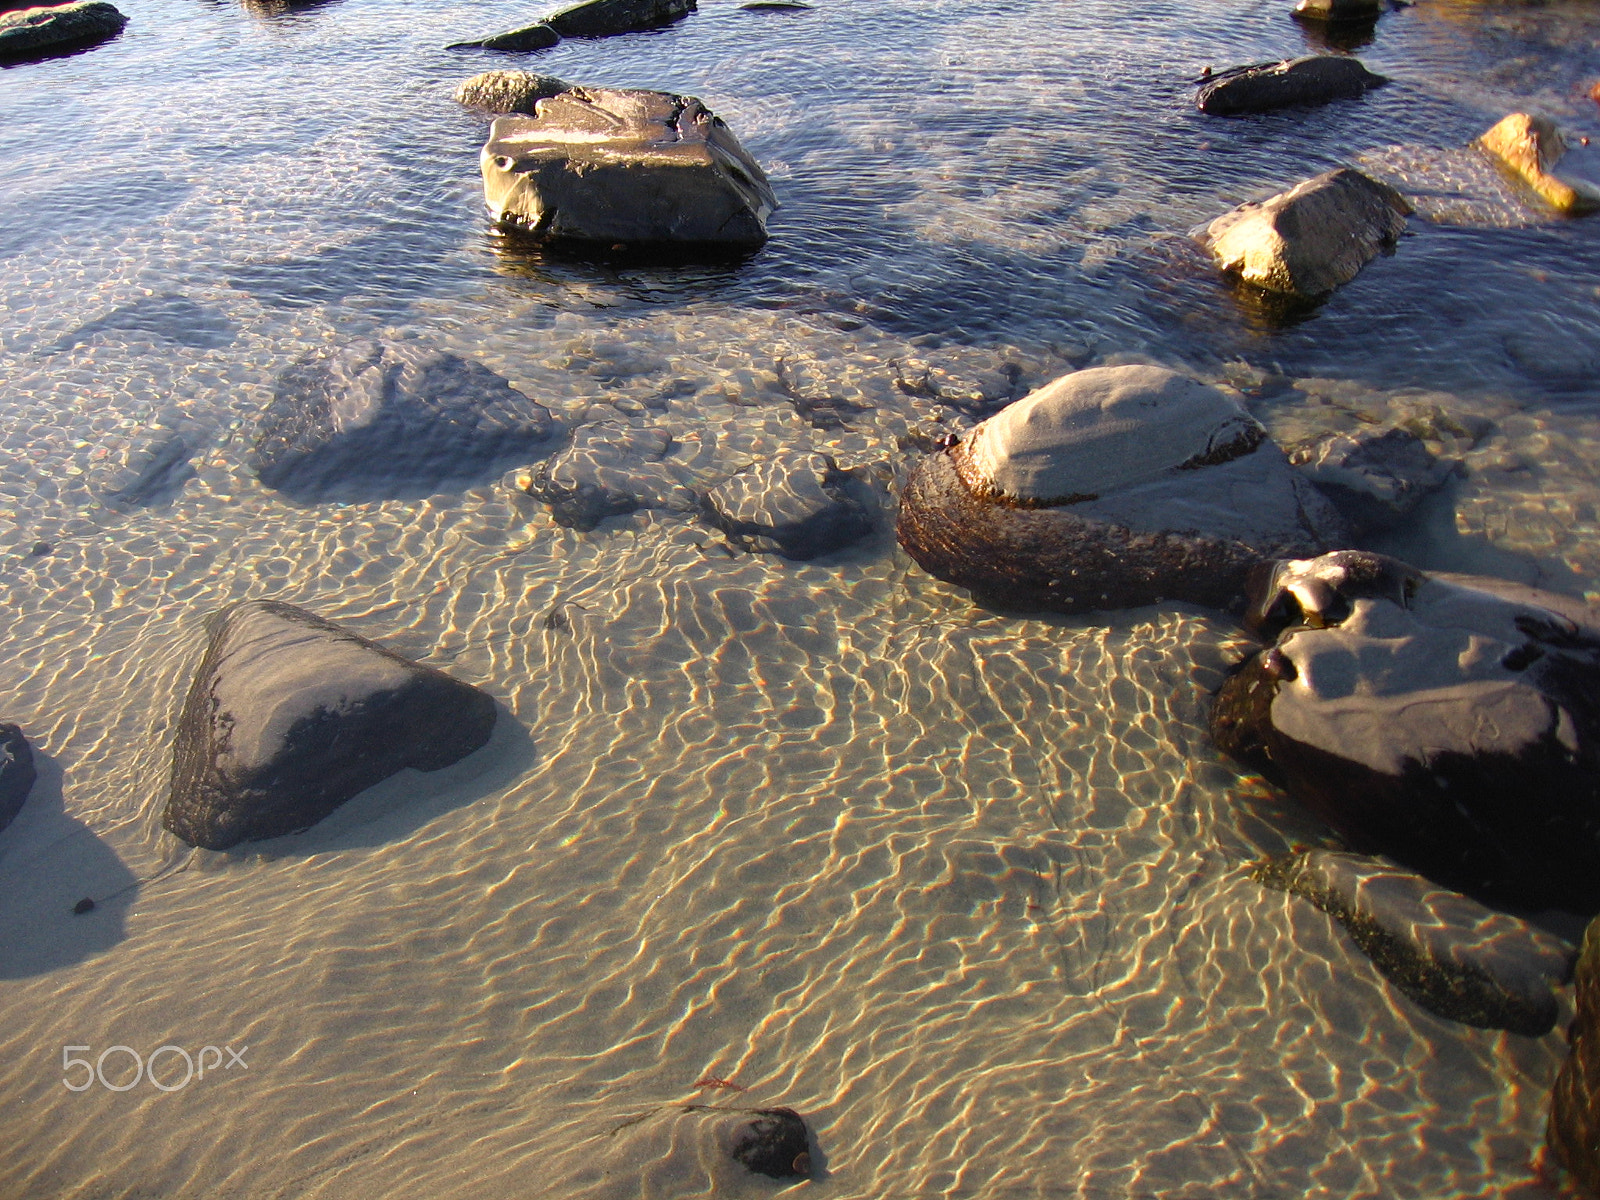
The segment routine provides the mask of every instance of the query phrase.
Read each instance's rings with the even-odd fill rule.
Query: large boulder
[[[571,85],[555,77],[521,70],[495,70],[481,73],[462,82],[452,94],[456,102],[466,107],[491,114],[519,113],[532,114],[538,101],[570,89]]]
[[[1344,55],[1320,55],[1234,68],[1210,76],[1197,92],[1197,108],[1210,115],[1229,115],[1261,112],[1289,106],[1326,104],[1336,99],[1356,97],[1387,82],[1387,78],[1368,71],[1358,60]]]
[[[693,245],[750,249],[766,241],[766,219],[778,204],[766,177],[723,122],[693,98],[659,92],[578,87],[539,102],[537,117],[507,116],[495,120],[480,158],[487,204],[495,220],[542,241],[638,246]]]
[[[1570,1052],[1559,1071],[1553,1089],[1545,1141],[1560,1163],[1593,1195],[1600,1194],[1600,920],[1594,920],[1586,930],[1574,975],[1576,1014],[1568,1029]]]
[[[1562,179],[1551,173],[1551,169],[1566,153],[1566,143],[1556,126],[1548,118],[1513,112],[1477,139],[1475,144],[1560,213],[1578,215],[1600,211],[1600,188],[1586,181]]]
[[[119,33],[127,23],[127,18],[107,0],[78,0],[78,2],[42,7],[29,7],[0,13],[0,63],[36,57],[75,49],[105,40]]]
[[[696,0],[581,0],[547,18],[546,23],[563,37],[603,37],[652,28],[677,20],[697,9]]]
[[[1219,748],[1278,782],[1341,833],[1355,849],[1392,857],[1443,885],[1496,905],[1600,911],[1600,613],[1577,601],[1499,581],[1427,574],[1381,555],[1342,550],[1316,559],[1263,564],[1253,581],[1247,621],[1273,642],[1223,684],[1213,712],[1212,731]]]
[[[0,722],[0,831],[8,826],[20,810],[36,780],[36,769],[34,765],[32,751],[19,726]]]
[[[872,521],[865,508],[848,490],[849,475],[839,470],[833,459],[820,453],[788,452],[753,464],[709,491],[704,500],[709,519],[726,532],[730,540],[751,551],[776,553],[798,561],[810,559],[853,543],[871,531]]]
[[[1261,883],[1301,896],[1339,921],[1380,972],[1420,1006],[1448,1019],[1483,1028],[1499,1028],[1534,1038],[1550,1032],[1559,1017],[1556,989],[1570,977],[1575,947],[1520,918],[1494,911],[1459,893],[1438,888],[1426,879],[1385,860],[1327,850],[1310,850],[1267,860],[1252,872]]]
[[[1412,211],[1407,201],[1392,188],[1351,169],[1341,168],[1315,177],[1264,201],[1247,203],[1213,220],[1194,234],[1224,270],[1257,287],[1304,299],[1316,299],[1353,278],[1368,261],[1392,247],[1405,229],[1405,216]]]
[[[380,480],[409,487],[429,485],[460,476],[503,456],[524,451],[548,438],[553,430],[549,412],[483,365],[427,347],[357,340],[329,354],[312,354],[290,365],[277,379],[275,397],[260,419],[251,461],[264,485],[313,497],[356,480]]]
[[[1236,401],[1218,390],[1161,367],[1132,365],[1084,370],[1062,377],[978,425],[966,439],[919,462],[905,488],[896,530],[901,544],[924,569],[1001,607],[1076,612],[1179,600],[1226,608],[1242,602],[1247,573],[1258,560],[1283,553],[1274,547],[1311,547],[1314,554],[1343,539],[1345,529],[1328,501],[1288,464],[1282,452]]]
[[[492,697],[439,671],[417,664],[293,605],[270,601],[247,601],[230,607],[211,618],[207,649],[176,721],[170,796],[163,815],[163,826],[190,845],[214,850],[304,830],[365,789],[407,767],[423,771],[442,769],[487,743],[496,720]]]

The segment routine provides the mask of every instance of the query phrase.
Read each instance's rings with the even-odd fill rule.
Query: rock
[[[479,74],[461,83],[453,94],[454,101],[466,107],[492,114],[515,113],[533,113],[538,100],[548,98],[567,90],[572,86],[555,77],[519,70],[496,70]]]
[[[804,1119],[788,1108],[725,1108],[701,1104],[671,1104],[628,1115],[594,1139],[595,1153],[577,1167],[577,1177],[560,1181],[560,1194],[580,1195],[699,1196],[751,1197],[772,1195],[772,1179],[785,1183],[812,1177],[810,1138]]]
[[[604,37],[652,28],[677,20],[696,9],[696,0],[583,0],[547,17],[547,24],[563,37]]]
[[[792,0],[752,0],[752,2],[739,5],[742,11],[757,12],[796,13],[813,11],[813,5]]]
[[[204,453],[214,438],[216,430],[209,422],[195,420],[175,411],[161,416],[133,440],[121,462],[112,457],[106,470],[94,472],[94,487],[108,507],[124,509],[170,502],[195,475],[191,460]]]
[[[749,1119],[735,1126],[729,1139],[729,1156],[754,1173],[780,1180],[810,1177],[811,1167],[806,1126],[802,1118],[790,1108],[757,1109],[748,1114]]]
[[[1560,1010],[1554,989],[1570,977],[1575,950],[1569,943],[1518,918],[1495,911],[1384,860],[1320,849],[1269,859],[1253,872],[1258,881],[1303,897],[1339,921],[1378,969],[1410,998],[1436,1015],[1477,1027],[1504,1029],[1529,1037],[1540,1037],[1554,1028]]]
[[[52,344],[45,353],[62,352],[105,335],[129,335],[154,341],[171,342],[199,349],[219,349],[230,345],[236,337],[236,325],[219,311],[178,294],[167,293],[144,297],[115,309],[78,327]]]
[[[19,726],[0,722],[0,830],[6,828],[18,814],[36,780],[32,751]]]
[[[792,559],[807,560],[851,544],[871,531],[872,521],[865,508],[847,491],[848,474],[840,471],[832,458],[819,453],[787,452],[752,465],[706,493],[705,502],[708,518],[727,533],[730,540],[750,551],[776,553]]]
[[[1495,905],[1594,913],[1600,904],[1600,613],[1577,601],[1493,579],[1429,575],[1382,555],[1344,550],[1309,560],[1266,564],[1254,575],[1246,620],[1273,644],[1247,661],[1219,692],[1210,724],[1220,750],[1272,778],[1341,833],[1354,849],[1392,857],[1443,885]]]
[[[1574,974],[1576,1014],[1568,1030],[1570,1050],[1559,1071],[1553,1089],[1545,1141],[1557,1159],[1592,1194],[1600,1194],[1600,920],[1591,921],[1585,933]]]
[[[1570,215],[1582,215],[1600,210],[1600,189],[1584,181],[1566,181],[1551,174],[1550,170],[1565,153],[1566,144],[1555,124],[1546,118],[1513,112],[1478,138],[1475,144],[1488,153],[1559,212]]]
[[[1214,220],[1194,235],[1223,268],[1257,287],[1306,299],[1316,299],[1355,277],[1362,267],[1381,252],[1391,250],[1404,229],[1410,205],[1393,189],[1349,168],[1342,168],[1319,175],[1264,201],[1245,204]]]
[[[1293,12],[1300,18],[1334,22],[1371,20],[1383,12],[1383,0],[1299,0]]]
[[[1368,428],[1349,434],[1334,435],[1290,453],[1289,458],[1335,505],[1357,533],[1393,528],[1409,514],[1421,500],[1445,484],[1459,464],[1437,460],[1416,434],[1404,428],[1390,427],[1382,430]]]
[[[1360,62],[1347,56],[1319,55],[1235,68],[1212,75],[1199,89],[1196,101],[1198,109],[1213,116],[1261,112],[1294,105],[1318,105],[1360,95],[1387,82],[1386,78],[1368,71]]]
[[[0,63],[67,51],[106,40],[120,32],[128,19],[107,0],[78,0],[78,2],[44,7],[31,7],[9,12],[0,12]]]
[[[541,240],[630,246],[672,244],[754,249],[766,241],[766,217],[778,205],[766,176],[723,122],[693,98],[658,92],[577,87],[540,103],[537,117],[498,117],[480,157],[487,204],[495,219]]]
[[[312,354],[294,363],[278,376],[275,398],[261,418],[250,463],[266,486],[314,497],[350,480],[380,480],[413,486],[437,484],[511,453],[522,452],[549,437],[553,427],[548,411],[482,365],[427,347],[356,340],[329,355]]]
[[[1241,603],[1250,567],[1279,546],[1325,547],[1344,538],[1344,527],[1330,504],[1298,473],[1237,402],[1215,389],[1158,366],[1120,366],[1085,370],[1064,376],[984,421],[962,442],[919,462],[903,493],[897,532],[901,545],[932,575],[971,589],[987,602],[1006,608],[1078,612],[1179,600],[1225,608]]]
[[[188,844],[214,850],[306,829],[363,790],[407,767],[427,772],[448,766],[487,743],[497,715],[490,696],[437,670],[417,664],[293,605],[270,601],[246,601],[213,616],[205,655],[177,718],[170,795],[163,817],[163,826]]]
[[[685,486],[693,479],[691,472],[665,460],[674,445],[670,432],[659,428],[638,428],[608,423],[583,426],[574,433],[572,444],[529,473],[523,490],[548,504],[558,524],[589,531],[609,516],[630,512],[641,507],[675,507],[689,511],[697,505],[698,497]]]
[[[478,48],[511,52],[529,52],[543,49],[556,45],[562,37],[546,22],[539,22],[480,39],[449,44],[446,49],[467,48]]]

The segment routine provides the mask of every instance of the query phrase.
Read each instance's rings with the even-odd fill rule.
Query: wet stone
[[[1563,179],[1552,173],[1552,168],[1566,153],[1566,142],[1553,122],[1546,118],[1513,112],[1478,138],[1476,143],[1556,211],[1568,215],[1580,215],[1600,211],[1600,188],[1585,181]]]
[[[524,491],[549,505],[556,522],[580,530],[591,530],[607,517],[631,512],[640,508],[693,507],[684,490],[694,477],[692,471],[666,459],[674,444],[672,433],[661,427],[636,428],[608,422],[583,426],[574,433],[572,444],[529,473]]]
[[[36,772],[31,748],[18,725],[0,722],[0,831],[8,826],[17,815],[36,781]]]
[[[849,475],[839,471],[833,459],[823,454],[789,452],[754,464],[707,492],[705,503],[709,519],[728,534],[729,540],[750,551],[776,553],[792,559],[808,560],[851,544],[870,532],[873,524],[867,510],[848,490]]]
[[[568,90],[572,86],[555,77],[521,70],[496,70],[482,73],[462,82],[452,95],[456,102],[468,108],[491,114],[518,113],[534,113],[537,102]]]
[[[15,61],[65,52],[108,39],[121,31],[128,19],[107,0],[79,0],[73,3],[0,12],[0,63]]]
[[[481,39],[451,43],[446,49],[477,48],[510,52],[529,52],[548,48],[559,43],[562,37],[546,22],[538,22],[510,30]]]
[[[1262,112],[1289,106],[1320,105],[1339,99],[1356,97],[1387,82],[1386,78],[1369,71],[1355,59],[1338,55],[1319,55],[1228,69],[1213,75],[1197,90],[1196,107],[1210,115],[1229,115]]]
[[[696,0],[583,0],[547,17],[547,24],[563,37],[605,37],[652,28],[677,20],[697,9]]]
[[[1416,433],[1396,427],[1380,430],[1368,427],[1349,434],[1334,435],[1291,452],[1289,457],[1335,504],[1356,532],[1394,528],[1427,496],[1445,484],[1459,464],[1437,460]]]
[[[1568,1031],[1570,1049],[1553,1086],[1545,1141],[1559,1162],[1592,1194],[1600,1194],[1600,918],[1590,923],[1585,933],[1574,973],[1576,1012]]]
[[[752,1197],[774,1195],[776,1185],[811,1178],[813,1171],[810,1133],[802,1116],[787,1108],[729,1108],[700,1104],[674,1104],[628,1116],[595,1142],[600,1149],[584,1174],[608,1182],[607,1194],[650,1195],[706,1195]]]
[[[162,818],[163,826],[188,844],[213,850],[305,830],[365,789],[403,769],[438,771],[486,744],[497,718],[494,700],[486,694],[437,670],[417,664],[295,606],[271,601],[247,601],[224,610],[210,619],[208,647],[176,720],[170,795]]]
[[[1529,1037],[1541,1036],[1553,1029],[1560,1010],[1555,988],[1567,981],[1576,951],[1569,943],[1519,918],[1493,910],[1459,893],[1439,888],[1425,878],[1385,860],[1346,853],[1314,850],[1268,860],[1253,872],[1259,882],[1303,897],[1339,921],[1380,971],[1418,1004],[1444,1018],[1483,1028],[1501,1028]]]

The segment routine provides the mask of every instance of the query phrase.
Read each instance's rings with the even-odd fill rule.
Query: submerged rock
[[[1391,250],[1403,231],[1410,204],[1392,188],[1351,169],[1343,168],[1321,174],[1265,201],[1244,204],[1209,223],[1194,235],[1223,269],[1262,289],[1313,300],[1354,278],[1364,265],[1381,252]]]
[[[358,340],[331,354],[306,356],[279,374],[275,397],[260,420],[251,461],[264,485],[316,497],[353,480],[373,480],[405,486],[426,486],[456,477],[507,454],[524,451],[549,437],[553,427],[548,411],[482,365],[430,348]]]
[[[766,176],[723,122],[693,98],[659,92],[578,87],[541,102],[537,116],[497,118],[481,155],[486,201],[493,218],[542,241],[630,246],[692,245],[750,249],[766,241],[766,218],[778,204]]]
[[[120,32],[126,26],[127,18],[107,0],[77,0],[77,2],[44,7],[33,7],[0,13],[0,63],[67,51],[106,40]]]
[[[462,82],[453,93],[454,101],[466,107],[492,114],[515,113],[534,113],[537,101],[568,91],[571,85],[553,76],[518,70],[497,70],[482,73]]]
[[[1275,643],[1246,662],[1220,690],[1212,717],[1212,733],[1221,751],[1270,776],[1340,832],[1355,849],[1390,856],[1447,887],[1497,905],[1600,911],[1600,613],[1579,602],[1496,580],[1429,575],[1382,555],[1342,550],[1314,559],[1265,565],[1253,578],[1247,621]]]
[[[574,433],[572,444],[530,472],[523,490],[548,504],[558,524],[587,531],[608,517],[644,507],[676,507],[685,511],[694,509],[699,497],[685,486],[693,474],[679,465],[665,461],[674,444],[670,432],[660,428],[641,428],[605,423],[584,426]]]
[[[1483,1028],[1500,1028],[1532,1038],[1552,1030],[1560,1012],[1555,989],[1569,978],[1575,951],[1570,944],[1516,917],[1497,912],[1386,861],[1353,854],[1314,850],[1267,860],[1253,873],[1260,882],[1305,898],[1339,921],[1380,971],[1419,1005],[1444,1018]]]
[[[18,814],[36,780],[32,751],[19,726],[0,722],[0,830],[6,828]]]
[[[629,1116],[594,1141],[599,1151],[578,1168],[579,1177],[562,1190],[571,1194],[590,1195],[604,1187],[605,1194],[751,1196],[772,1194],[772,1180],[787,1183],[812,1177],[810,1135],[803,1118],[789,1108],[725,1108],[700,1104],[673,1104]]]
[[[1574,973],[1576,1012],[1568,1031],[1570,1050],[1558,1073],[1553,1089],[1545,1141],[1561,1164],[1592,1194],[1600,1194],[1600,918],[1588,924]]]
[[[1337,506],[1356,533],[1388,529],[1400,523],[1426,497],[1444,485],[1458,467],[1455,462],[1441,462],[1426,447],[1420,437],[1405,428],[1391,427],[1334,435],[1290,453],[1290,459]]]
[[[1347,56],[1318,55],[1230,69],[1211,76],[1198,90],[1196,105],[1201,111],[1214,116],[1261,112],[1294,105],[1317,105],[1360,95],[1387,82],[1386,78],[1368,71],[1360,62]]]
[[[1303,546],[1321,550],[1345,536],[1340,518],[1237,402],[1215,389],[1158,366],[1122,366],[1086,370],[1063,376],[978,425],[967,439],[918,463],[904,491],[896,532],[902,545],[925,570],[1005,608],[1077,612],[1178,600],[1228,608],[1242,601],[1248,569],[1276,547]]]
[[[214,850],[304,830],[365,789],[407,767],[429,772],[450,765],[488,742],[496,719],[495,702],[486,694],[439,671],[417,664],[295,606],[272,601],[245,601],[213,616],[206,651],[176,722],[170,794],[162,825],[188,844]]]
[[[777,553],[792,559],[807,560],[851,544],[871,531],[872,521],[865,508],[846,489],[848,477],[828,455],[792,451],[754,464],[707,492],[705,503],[709,519],[728,534],[729,540],[751,551]]]
[[[478,48],[510,52],[529,52],[551,47],[560,42],[561,37],[547,22],[539,22],[479,39],[448,44],[447,49],[468,48]]]
[[[563,37],[603,37],[652,28],[677,20],[697,9],[696,0],[582,0],[546,18],[547,24]]]
[[[1551,169],[1566,153],[1566,144],[1555,124],[1546,118],[1515,113],[1506,117],[1478,138],[1476,143],[1560,213],[1579,216],[1600,210],[1600,189],[1584,181],[1569,181],[1551,174]]]

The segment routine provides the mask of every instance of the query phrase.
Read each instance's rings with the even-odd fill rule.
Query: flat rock
[[[1253,873],[1263,883],[1303,897],[1339,921],[1380,971],[1418,1004],[1442,1017],[1478,1027],[1506,1029],[1528,1037],[1542,1036],[1553,1028],[1560,1012],[1555,988],[1568,981],[1576,951],[1569,943],[1521,919],[1492,909],[1383,859],[1323,850],[1313,850],[1268,860]]]
[[[766,241],[766,219],[778,204],[766,176],[724,123],[694,98],[659,92],[576,87],[539,103],[536,117],[504,116],[494,122],[480,158],[487,205],[495,220],[540,241],[639,246],[679,245],[751,249]]]
[[[1387,78],[1368,71],[1357,59],[1340,55],[1315,55],[1269,63],[1238,67],[1212,75],[1198,90],[1196,101],[1198,109],[1213,116],[1262,112],[1289,106],[1323,104],[1339,99],[1356,97],[1387,82]]]
[[[1600,1194],[1600,920],[1591,921],[1585,933],[1574,973],[1576,1012],[1568,1031],[1570,1050],[1554,1082],[1545,1141],[1558,1161],[1576,1177],[1589,1194]]]
[[[496,70],[482,73],[462,82],[453,93],[454,100],[465,107],[492,114],[518,113],[533,114],[538,101],[554,96],[569,89],[571,85],[553,76],[518,70]]]
[[[1401,523],[1425,497],[1444,486],[1459,464],[1437,460],[1415,433],[1397,426],[1384,429],[1367,428],[1348,434],[1336,434],[1291,452],[1290,458],[1339,509],[1355,532],[1390,529]]]
[[[18,814],[36,780],[32,751],[19,726],[0,722],[0,830],[6,828]]]
[[[583,0],[559,11],[546,19],[547,24],[563,37],[604,37],[657,27],[679,19],[696,9],[696,0]]]
[[[354,480],[384,481],[405,486],[424,486],[455,478],[503,456],[523,452],[551,436],[550,413],[483,365],[428,347],[357,340],[329,354],[311,354],[288,367],[277,379],[275,397],[260,420],[250,463],[266,486],[314,497]]]
[[[1369,260],[1392,248],[1404,230],[1410,204],[1392,188],[1351,169],[1343,168],[1321,174],[1265,201],[1248,203],[1212,221],[1194,234],[1223,269],[1260,288],[1305,299],[1317,299],[1353,278]]]
[[[488,742],[496,718],[495,703],[488,695],[437,670],[417,664],[293,605],[270,601],[246,601],[213,616],[205,654],[177,718],[170,793],[162,825],[188,844],[214,850],[306,829],[363,790],[407,767],[429,772],[450,765]]]
[[[1588,182],[1563,179],[1553,174],[1551,170],[1566,152],[1566,143],[1555,124],[1546,118],[1513,112],[1477,139],[1476,144],[1559,213],[1576,216],[1600,211],[1600,189]]]
[[[817,453],[790,452],[760,461],[737,473],[705,494],[707,517],[727,534],[730,540],[751,551],[776,553],[792,559],[807,560],[849,545],[869,533],[873,525],[867,510],[848,492],[848,477],[829,456]]]
[[[1446,886],[1495,905],[1594,913],[1600,904],[1600,613],[1580,602],[1497,580],[1427,574],[1382,555],[1342,550],[1314,559],[1265,565],[1254,575],[1247,619],[1272,645],[1246,662],[1219,691],[1211,732],[1221,750],[1269,776],[1340,832],[1355,850],[1386,855]]]
[[[667,458],[675,443],[668,429],[599,423],[578,428],[570,445],[528,473],[523,490],[548,504],[558,524],[587,531],[608,517],[644,508],[670,508],[690,512],[698,506],[698,494],[688,487],[695,479],[694,471]]]
[[[547,23],[541,21],[479,39],[449,44],[446,49],[477,48],[509,52],[530,52],[548,48],[561,42],[561,35]]]
[[[78,0],[78,2],[44,7],[31,7],[0,13],[0,63],[68,51],[105,40],[119,33],[127,23],[127,18],[107,0]]]
[[[903,547],[929,572],[1003,607],[1076,612],[1180,600],[1226,608],[1242,602],[1246,573],[1276,545],[1325,546],[1344,538],[1345,528],[1330,503],[1290,466],[1282,453],[1234,399],[1164,367],[1121,366],[1077,371],[1045,386],[977,426],[964,441],[925,458],[915,467],[902,498],[897,534]]]

